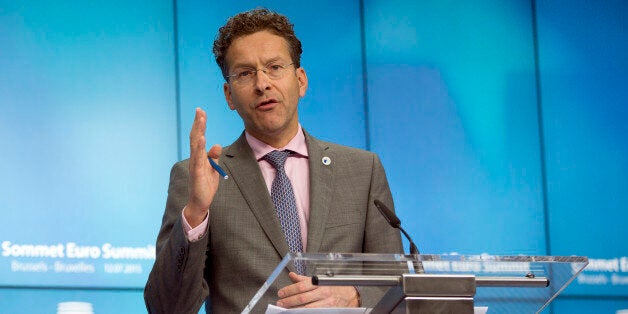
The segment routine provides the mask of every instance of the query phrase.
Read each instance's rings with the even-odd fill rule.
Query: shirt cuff
[[[193,228],[191,227],[185,217],[184,212],[186,208],[182,209],[182,222],[185,234],[189,242],[195,242],[203,238],[207,231],[208,224],[209,212],[203,221],[197,227]]]

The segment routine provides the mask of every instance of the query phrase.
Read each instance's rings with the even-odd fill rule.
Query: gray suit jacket
[[[147,308],[152,313],[196,313],[209,294],[213,313],[240,313],[281,260],[289,251],[277,215],[253,152],[243,135],[224,150],[219,162],[229,176],[229,180],[222,180],[210,208],[210,221],[207,235],[198,241],[188,242],[182,228],[181,211],[188,199],[188,160],[178,162],[172,168],[166,209],[157,241],[157,257],[144,291]],[[310,213],[306,252],[379,253],[399,253],[403,251],[399,231],[390,227],[372,203],[375,198],[392,205],[392,198],[384,170],[378,157],[370,152],[321,141],[305,133],[309,156],[310,180]],[[291,283],[285,271],[266,295],[276,296],[278,289]],[[370,306],[377,301],[368,289],[360,291],[363,305]],[[331,165],[322,164],[322,157],[330,157]],[[265,305],[277,301],[268,299],[259,303]],[[253,312],[262,311],[261,306]]]

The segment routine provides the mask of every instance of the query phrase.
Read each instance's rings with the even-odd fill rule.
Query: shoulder
[[[371,165],[380,163],[379,158],[376,153],[362,149],[322,140],[316,138],[308,134],[307,133],[306,138],[308,145],[308,149],[311,157],[315,158],[327,156],[339,162],[350,164],[354,166],[361,165]]]
[[[327,150],[345,154],[349,155],[364,156],[374,156],[375,153],[366,150],[348,146],[340,144],[319,139],[304,130],[304,132],[308,146],[308,148],[315,148],[327,151]]]
[[[331,142],[321,141],[325,145],[330,149],[328,150],[337,154],[351,157],[352,158],[357,158],[361,159],[362,158],[371,159],[377,156],[376,154],[370,151],[358,148],[352,147]]]
[[[189,159],[185,159],[174,163],[171,169],[171,176],[186,175],[189,173]]]

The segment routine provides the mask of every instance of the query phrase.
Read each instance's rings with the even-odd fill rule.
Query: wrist
[[[183,214],[187,222],[190,226],[190,227],[194,228],[201,224],[206,218],[208,214],[208,208],[205,209],[197,208],[189,204],[185,206],[183,210]]]

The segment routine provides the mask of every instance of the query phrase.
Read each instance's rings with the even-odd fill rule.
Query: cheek
[[[305,91],[306,89],[298,82],[294,82],[290,84],[285,86],[284,87],[285,94],[284,95],[292,101],[297,101],[302,97],[305,95]]]
[[[229,107],[233,110],[243,111],[248,110],[248,105],[251,99],[247,100],[245,96],[244,98],[242,94],[243,93],[232,93],[231,96],[231,100],[229,104]]]

